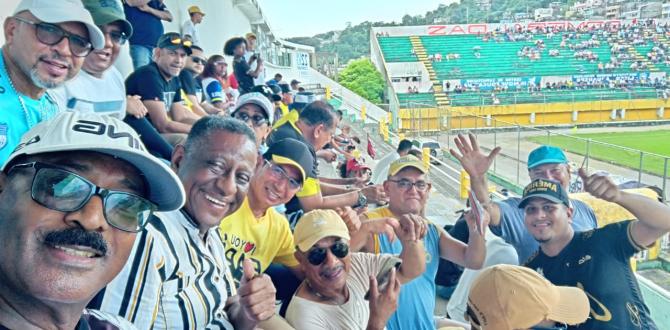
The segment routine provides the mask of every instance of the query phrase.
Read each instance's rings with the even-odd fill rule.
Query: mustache
[[[108,245],[100,233],[87,231],[80,228],[70,228],[65,230],[49,232],[45,235],[43,240],[46,244],[54,246],[59,245],[57,246],[75,245],[89,247],[99,252],[101,256],[105,256],[108,251]]]

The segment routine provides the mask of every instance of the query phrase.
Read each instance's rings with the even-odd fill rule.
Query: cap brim
[[[571,325],[575,325],[585,322],[589,315],[590,311],[590,307],[588,298],[582,290],[576,287],[561,286],[557,286],[557,288],[560,293],[560,299],[557,305],[553,306],[552,310],[549,311],[548,319],[553,321],[565,323]]]
[[[82,21],[81,18],[74,18],[77,14],[90,16],[90,15],[83,6],[81,9],[77,8],[75,9],[63,6],[62,8],[50,8],[46,13],[42,12],[38,9],[28,9],[35,17],[44,22],[55,24],[67,22],[79,22],[85,25],[88,31],[90,41],[94,48],[95,49],[103,49],[105,44],[105,39],[104,35],[98,27],[93,22],[92,17],[89,22]],[[81,10],[85,11],[85,14],[73,12],[74,9],[76,11]]]
[[[304,169],[295,161],[289,158],[274,154],[273,153],[272,158],[272,159],[275,163],[284,165],[288,165],[296,167],[300,172],[302,181],[304,182],[306,178],[306,175]]]
[[[350,236],[348,230],[342,229],[333,229],[326,232],[321,232],[313,234],[302,242],[297,245],[299,250],[303,252],[307,252],[310,248],[320,240],[327,237],[337,237],[346,239],[350,241]]]
[[[552,195],[540,193],[536,194],[534,194],[524,197],[521,201],[518,208],[525,208],[525,207],[531,199],[536,198],[540,198],[545,199],[557,204],[563,204],[564,202],[558,198]]]
[[[532,164],[528,164],[528,169],[531,169],[540,165],[547,164],[566,164],[568,163],[566,159],[546,158],[538,161]]]
[[[267,105],[263,104],[264,103],[256,100],[250,99],[243,103],[238,104],[235,108],[231,113],[231,116],[235,113],[243,106],[247,104],[253,104],[259,106],[265,113],[268,119],[268,124],[272,126],[274,117],[271,109],[267,109]]]

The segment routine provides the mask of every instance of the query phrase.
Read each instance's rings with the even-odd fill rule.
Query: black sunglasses
[[[6,173],[9,173],[16,169],[27,168],[36,168],[31,187],[31,198],[37,203],[47,208],[61,212],[74,212],[84,207],[94,195],[100,196],[103,202],[103,213],[106,220],[110,225],[120,230],[128,232],[139,232],[144,228],[150,216],[157,209],[154,204],[142,197],[131,193],[104,189],[77,174],[53,165],[37,162],[12,165]]]
[[[128,37],[124,32],[118,31],[111,31],[104,34],[108,35],[112,42],[113,43],[119,45],[123,45],[127,42],[128,38]]]
[[[16,20],[34,26],[37,39],[42,43],[51,46],[58,44],[65,38],[67,38],[69,42],[69,48],[73,55],[77,57],[85,57],[92,51],[93,47],[92,43],[87,39],[78,35],[70,33],[56,25],[47,23],[38,23],[19,17],[12,17]]]
[[[199,64],[205,65],[206,64],[206,60],[203,58],[196,56],[191,56],[191,59],[194,63]]]
[[[255,115],[251,116],[248,114],[243,112],[237,111],[233,116],[233,117],[242,121],[246,123],[250,121],[251,119],[251,122],[254,127],[258,127],[268,122],[268,120],[262,115]]]
[[[327,251],[330,250],[334,256],[341,259],[347,256],[349,252],[349,246],[344,242],[337,242],[328,248],[314,247],[309,250],[307,254],[307,258],[310,264],[317,266],[323,263],[327,256]]]

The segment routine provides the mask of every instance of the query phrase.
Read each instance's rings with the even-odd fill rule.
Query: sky
[[[336,0],[332,1],[316,0],[258,0],[264,15],[277,35],[282,38],[309,36],[333,30],[341,30],[346,27],[346,23],[350,22],[355,25],[364,21],[384,21],[389,22],[394,21],[399,22],[405,14],[416,15],[423,15],[428,11],[434,10],[441,4],[448,4],[458,0]]]

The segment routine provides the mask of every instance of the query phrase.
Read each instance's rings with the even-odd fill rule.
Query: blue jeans
[[[130,54],[133,64],[135,70],[142,66],[149,64],[151,62],[152,58],[153,47],[146,46],[142,45],[130,45]]]

